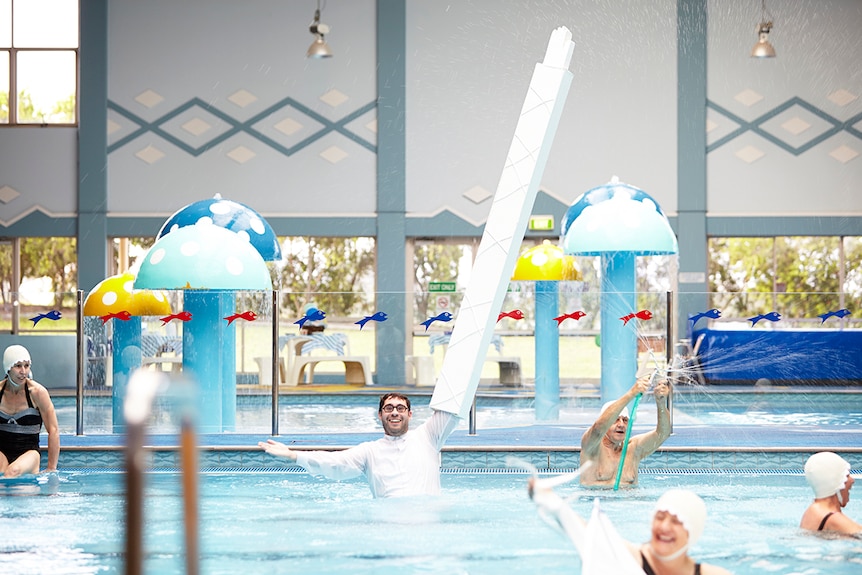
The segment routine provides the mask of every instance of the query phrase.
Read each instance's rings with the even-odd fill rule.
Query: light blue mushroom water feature
[[[603,401],[617,399],[631,387],[637,372],[637,334],[632,325],[625,324],[620,318],[637,311],[636,306],[636,256],[669,255],[678,253],[678,244],[667,218],[655,200],[643,190],[621,182],[615,176],[609,183],[592,189],[579,196],[565,214],[562,230],[563,236],[563,249],[566,254],[581,256],[601,256],[601,393]]]
[[[217,196],[212,199],[196,202],[178,211],[162,226],[156,242],[145,256],[135,283],[136,288],[183,290],[184,310],[192,314],[192,319],[183,325],[183,372],[198,381],[200,404],[199,428],[206,432],[233,431],[235,424],[236,398],[236,350],[235,325],[229,325],[225,318],[235,313],[235,292],[245,290],[272,290],[270,274],[265,262],[280,259],[281,253],[277,238],[268,223],[248,206]]]
[[[550,421],[559,419],[560,403],[559,356],[559,330],[554,318],[558,315],[559,281],[568,280],[577,280],[581,277],[571,257],[564,254],[562,249],[551,244],[547,240],[542,244],[524,251],[517,260],[512,281],[535,281],[535,372],[536,376],[535,389],[535,415],[537,421]]]

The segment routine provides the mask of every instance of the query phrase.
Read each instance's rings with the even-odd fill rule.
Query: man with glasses
[[[412,416],[409,397],[399,393],[387,393],[380,398],[378,412],[384,431],[384,437],[374,441],[364,442],[343,451],[294,451],[284,444],[271,439],[257,444],[269,454],[289,459],[310,473],[338,480],[365,475],[375,498],[410,496],[419,495],[436,495],[440,493],[440,451],[448,437],[457,426],[459,418],[451,413],[435,410],[428,420],[413,430],[409,430],[409,422]]]

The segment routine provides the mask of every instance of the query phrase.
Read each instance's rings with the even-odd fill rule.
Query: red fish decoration
[[[519,320],[524,319],[524,315],[521,310],[516,309],[509,312],[501,312],[498,316],[498,322],[505,317],[507,317],[515,320]]]
[[[177,319],[186,322],[192,320],[192,314],[187,311],[183,311],[175,314],[160,318],[163,326],[172,320]]]
[[[100,317],[103,321],[103,325],[107,323],[107,321],[113,318],[118,319],[123,321],[127,321],[131,319],[132,315],[130,312],[124,310],[122,311],[108,314]]]
[[[248,321],[254,321],[257,316],[253,311],[247,311],[240,314],[234,314],[230,316],[222,318],[228,321],[229,326],[234,320],[241,319]]]
[[[553,318],[557,323],[558,326],[567,319],[571,319],[578,320],[587,315],[584,311],[580,310],[566,314]]]
[[[652,313],[648,310],[641,310],[635,313],[632,313],[620,318],[626,326],[629,320],[636,318],[643,320],[648,320],[652,319]]]

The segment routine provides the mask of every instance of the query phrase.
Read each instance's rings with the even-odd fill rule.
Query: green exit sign
[[[554,215],[538,215],[536,216],[531,216],[529,222],[529,230],[534,231],[553,231],[555,226]]]
[[[456,282],[430,282],[429,287],[429,292],[456,292]]]

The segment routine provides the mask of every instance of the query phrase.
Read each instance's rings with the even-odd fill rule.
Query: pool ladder
[[[125,548],[126,562],[125,575],[139,575],[143,574],[144,552],[143,546],[144,532],[143,504],[145,483],[144,478],[148,459],[144,444],[147,423],[150,419],[154,399],[161,394],[175,397],[181,413],[180,453],[181,459],[184,521],[185,525],[185,562],[187,575],[199,575],[199,553],[197,448],[192,416],[191,383],[169,380],[166,374],[138,369],[130,378],[124,403],[127,437],[125,457],[126,469],[126,541]]]

